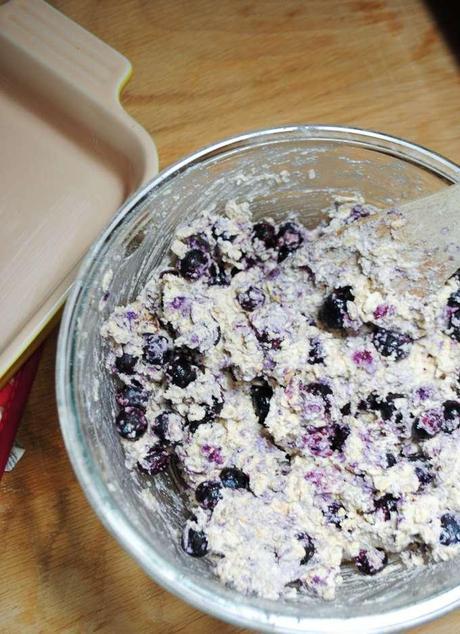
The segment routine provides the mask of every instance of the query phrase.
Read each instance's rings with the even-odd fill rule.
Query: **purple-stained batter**
[[[330,600],[341,581],[341,564],[351,561],[360,575],[383,574],[388,560],[397,555],[409,566],[452,557],[460,551],[460,275],[454,276],[427,301],[397,292],[392,282],[402,275],[411,275],[411,260],[405,257],[392,233],[404,220],[397,212],[383,219],[393,231],[376,243],[359,223],[376,212],[361,202],[338,202],[327,222],[310,231],[293,217],[278,225],[270,218],[254,221],[248,203],[229,202],[222,213],[207,212],[177,230],[165,269],[154,274],[136,301],[116,309],[101,331],[110,344],[106,363],[115,376],[118,412],[115,424],[125,448],[128,467],[151,479],[166,470],[173,459],[186,485],[193,517],[185,523],[180,541],[187,556],[207,557],[219,577],[242,592],[274,598],[308,592]]]

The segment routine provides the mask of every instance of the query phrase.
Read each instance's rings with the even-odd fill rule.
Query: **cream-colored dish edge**
[[[4,185],[0,194],[0,223],[2,227],[0,266],[0,295],[3,304],[0,337],[0,385],[4,384],[35,347],[46,327],[62,306],[84,253],[123,202],[159,171],[155,144],[147,132],[123,110],[119,100],[120,92],[131,75],[131,64],[126,58],[41,0],[11,0],[0,7],[0,127],[2,131],[2,154],[0,158],[0,176]]]

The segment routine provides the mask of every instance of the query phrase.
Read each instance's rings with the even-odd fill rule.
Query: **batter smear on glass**
[[[457,555],[460,541],[460,274],[453,277],[426,301],[393,289],[397,278],[414,275],[415,264],[394,237],[405,218],[393,211],[382,219],[389,231],[378,240],[365,230],[362,218],[376,213],[364,205],[346,201],[336,204],[327,221],[310,231],[294,218],[277,224],[269,218],[254,222],[249,204],[229,202],[222,214],[204,212],[192,223],[177,230],[168,267],[154,274],[135,302],[116,309],[102,329],[110,344],[106,364],[116,376],[116,399],[120,410],[114,422],[125,446],[127,465],[152,477],[167,469],[173,457],[187,486],[192,518],[183,526],[182,547],[191,557],[208,557],[220,578],[240,591],[272,598],[306,592],[331,600],[341,579],[341,563],[352,562],[361,575],[375,575],[384,570],[389,558],[397,554],[409,566]]]

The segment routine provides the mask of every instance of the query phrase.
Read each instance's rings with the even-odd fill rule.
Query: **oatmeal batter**
[[[254,222],[249,204],[229,202],[223,215],[206,213],[176,232],[169,267],[154,275],[135,302],[116,309],[102,329],[110,343],[107,365],[116,376],[119,411],[115,423],[125,448],[128,466],[153,477],[176,463],[186,484],[192,513],[183,530],[182,547],[192,557],[208,556],[220,578],[242,592],[273,598],[305,591],[330,600],[341,581],[341,563],[352,562],[363,576],[382,572],[391,556],[398,553],[407,566],[448,558],[458,553],[460,540],[460,382],[460,275],[456,275],[423,303],[416,295],[399,293],[396,280],[416,275],[416,263],[393,238],[405,219],[395,212],[384,215],[385,234],[377,240],[361,220],[375,213],[363,205],[342,201],[331,211],[329,221],[310,231],[293,218],[277,225],[269,219]]]

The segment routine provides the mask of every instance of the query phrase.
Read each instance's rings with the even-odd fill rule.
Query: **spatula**
[[[431,252],[438,265],[436,270],[439,275],[438,280],[440,285],[460,268],[460,183],[446,188],[429,196],[401,205],[400,210],[407,219],[407,223],[402,229],[402,234],[409,244],[421,245]]]
[[[400,205],[396,211],[388,210],[363,218],[360,222],[362,229],[371,239],[388,237],[389,233],[394,240],[395,259],[407,273],[390,280],[392,287],[402,293],[410,293],[422,299],[437,291],[460,267],[460,183],[445,188],[434,194]]]

